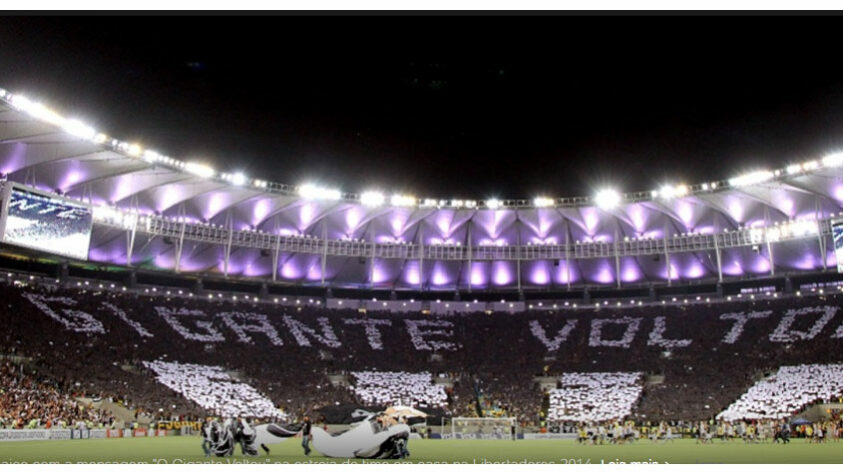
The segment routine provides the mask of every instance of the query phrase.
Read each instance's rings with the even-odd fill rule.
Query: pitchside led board
[[[831,226],[832,230],[836,261],[837,261],[837,268],[839,273],[843,273],[843,219],[836,219],[831,221]]]
[[[82,260],[87,260],[93,221],[92,207],[81,202],[70,200],[54,194],[48,193],[15,183],[7,182],[3,187],[0,197],[2,212],[0,216],[0,241],[10,244]]]

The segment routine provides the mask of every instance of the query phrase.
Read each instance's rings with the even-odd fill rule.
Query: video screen
[[[4,242],[83,260],[87,259],[92,225],[92,214],[91,209],[83,205],[17,188],[13,188],[9,199],[8,212],[3,238]]]

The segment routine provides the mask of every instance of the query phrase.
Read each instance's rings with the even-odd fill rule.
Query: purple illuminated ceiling
[[[113,204],[117,207],[244,230],[254,229],[273,235],[306,235],[333,240],[458,246],[462,248],[573,245],[578,242],[613,242],[639,238],[659,239],[685,233],[709,234],[790,219],[825,218],[840,212],[843,199],[843,174],[837,169],[782,178],[777,183],[675,198],[625,203],[609,211],[592,206],[552,208],[474,209],[368,207],[352,201],[312,201],[204,179],[153,165],[53,132],[48,139],[10,138],[0,144],[0,169],[9,179],[98,204]],[[717,279],[717,256],[711,250],[665,255],[610,257],[516,260],[507,258],[454,261],[439,259],[374,258],[369,255],[338,257],[307,253],[274,252],[232,247],[228,266],[224,265],[225,245],[187,240],[179,260],[179,270],[260,278],[273,277],[288,283],[387,288],[463,288],[566,287],[570,285],[633,285],[670,280],[697,281]],[[721,257],[723,277],[761,276],[774,271],[816,271],[835,264],[833,250],[821,252],[818,238],[774,243],[772,262],[766,246],[723,249]],[[175,270],[177,255],[174,241],[139,232],[132,248],[131,265]],[[125,265],[129,257],[126,231],[98,224],[93,231],[90,260]]]

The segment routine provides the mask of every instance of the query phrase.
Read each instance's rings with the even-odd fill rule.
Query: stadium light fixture
[[[543,197],[539,196],[541,197],[536,197],[533,202],[535,207],[548,207],[553,206],[554,202],[555,202],[553,198]]]
[[[408,195],[404,195],[396,194],[391,197],[391,205],[398,207],[412,207],[416,205],[417,201],[415,197]]]
[[[786,167],[786,173],[790,175],[795,174],[802,172],[802,165],[800,164],[793,164]]]
[[[826,167],[837,167],[843,165],[843,152],[836,152],[838,153],[833,153],[826,156],[822,158],[822,165]]]
[[[244,185],[247,181],[247,177],[243,173],[238,172],[231,174],[229,174],[227,180],[234,185],[240,186]]]
[[[207,165],[195,162],[187,162],[184,167],[185,171],[203,178],[209,178],[214,177],[215,173],[214,169]]]
[[[620,203],[622,198],[620,194],[616,190],[612,189],[604,189],[597,192],[595,196],[594,200],[598,207],[604,210],[609,210],[614,208]]]
[[[98,134],[94,129],[78,120],[72,119],[64,122],[63,129],[70,134],[82,139],[89,141],[94,141],[94,140]]]
[[[368,191],[362,193],[360,197],[360,201],[364,206],[377,207],[382,206],[385,202],[385,197],[382,193],[375,191]]]
[[[815,160],[811,160],[806,162],[802,164],[803,169],[807,171],[811,171],[816,169],[819,167],[819,163]]]
[[[339,200],[341,197],[341,191],[320,187],[310,184],[306,184],[298,187],[298,194],[305,199],[322,200]]]
[[[741,175],[734,178],[729,179],[729,186],[736,187],[748,186],[762,183],[771,179],[774,177],[774,173],[768,170],[760,170]]]
[[[495,198],[490,198],[492,199],[487,199],[485,202],[485,206],[489,209],[497,209],[501,207],[501,201]]]

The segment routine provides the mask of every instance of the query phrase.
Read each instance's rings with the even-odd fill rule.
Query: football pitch
[[[425,463],[444,462],[467,463],[549,463],[596,464],[617,462],[638,463],[843,463],[843,443],[810,444],[798,438],[788,445],[778,445],[769,443],[747,444],[741,441],[723,442],[701,445],[689,439],[654,444],[648,440],[622,445],[580,445],[570,440],[410,440],[411,458],[399,461],[365,460],[366,463],[383,462],[404,462]],[[183,463],[210,462],[226,464],[323,463],[345,463],[349,460],[322,457],[316,450],[309,456],[304,456],[298,438],[271,446],[271,456],[245,457],[241,455],[239,445],[234,456],[223,458],[213,457],[207,458],[202,454],[200,437],[186,437],[12,442],[0,443],[0,463],[127,463],[131,462],[176,464]]]

